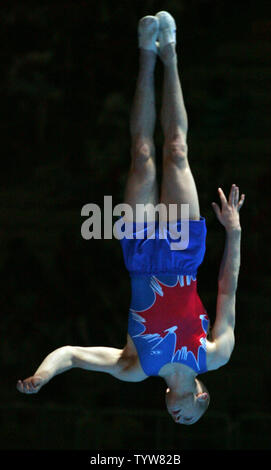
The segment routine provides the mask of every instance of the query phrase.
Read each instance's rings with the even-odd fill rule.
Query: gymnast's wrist
[[[241,234],[241,230],[242,231],[240,223],[236,223],[238,224],[232,224],[225,226],[225,230],[228,236],[229,235],[237,235]]]

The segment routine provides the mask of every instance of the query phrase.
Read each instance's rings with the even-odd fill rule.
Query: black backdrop
[[[270,124],[269,120],[270,88],[271,17],[267,2],[234,2],[203,0],[184,0],[119,2],[105,0],[66,2],[6,2],[1,5],[1,198],[0,292],[1,306],[1,449],[126,449],[138,447],[196,449],[269,448],[271,426],[269,361],[270,315],[270,216]],[[113,195],[113,205],[122,202],[125,180],[129,166],[129,116],[138,68],[137,21],[143,16],[160,10],[168,10],[175,16],[178,28],[179,67],[189,122],[188,142],[190,163],[198,188],[202,215],[207,219],[208,236],[206,257],[199,271],[199,293],[213,322],[215,313],[217,277],[224,244],[224,233],[211,208],[211,202],[217,199],[217,186],[228,192],[231,184],[235,182],[246,195],[246,202],[241,212],[242,234],[241,266],[237,299],[236,345],[230,364],[203,377],[211,395],[210,408],[202,420],[193,427],[175,427],[164,408],[165,383],[157,378],[137,384],[125,383],[103,374],[73,370],[57,377],[35,396],[23,396],[15,389],[17,379],[31,375],[49,352],[65,344],[86,346],[95,345],[122,347],[125,343],[130,292],[129,278],[124,265],[118,240],[84,240],[81,236],[81,207],[91,201],[102,206],[104,195]],[[156,69],[157,115],[161,104],[162,66],[159,62]],[[158,162],[161,158],[162,131],[158,120],[155,134]]]

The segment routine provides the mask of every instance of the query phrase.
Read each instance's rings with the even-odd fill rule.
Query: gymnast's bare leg
[[[132,208],[134,217],[137,204],[152,204],[155,206],[158,202],[158,191],[156,178],[155,149],[153,138],[154,133],[156,116],[155,103],[154,72],[157,56],[154,51],[141,48],[139,50],[139,70],[131,113],[130,120],[131,148],[131,162],[125,189],[124,202]],[[155,27],[154,18],[148,17],[141,20],[143,24],[150,23]]]
[[[161,122],[164,134],[163,159],[163,176],[161,194],[161,202],[165,204],[177,204],[177,217],[181,218],[180,207],[181,204],[189,204],[189,218],[192,220],[199,220],[200,216],[199,200],[195,183],[188,160],[187,134],[188,126],[188,122],[178,70],[178,58],[176,52],[176,45],[173,41],[160,50],[160,57],[163,61],[164,69],[163,97],[161,115]]]

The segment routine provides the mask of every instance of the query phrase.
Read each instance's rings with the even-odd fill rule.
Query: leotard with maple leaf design
[[[129,314],[128,331],[136,347],[142,368],[147,376],[155,376],[166,363],[179,362],[191,368],[198,374],[206,372],[206,339],[209,322],[208,315],[198,294],[196,276],[190,275],[177,275],[173,274],[165,275],[135,276],[131,277],[132,296]]]

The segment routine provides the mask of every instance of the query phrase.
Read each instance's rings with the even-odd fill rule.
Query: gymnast
[[[154,221],[155,239],[146,238],[146,223],[144,218],[143,231],[144,238],[137,238],[137,227],[133,233],[133,239],[123,237],[120,241],[123,252],[125,265],[129,273],[131,284],[131,301],[128,320],[127,342],[123,348],[66,346],[58,348],[46,357],[33,375],[17,382],[17,388],[20,392],[29,394],[36,393],[56,375],[76,367],[87,370],[105,372],[123,381],[138,382],[153,376],[159,376],[166,381],[165,401],[167,409],[174,422],[189,425],[198,421],[208,408],[210,400],[209,392],[197,375],[220,368],[229,361],[234,347],[235,308],[240,262],[240,250],[241,232],[239,213],[245,198],[244,193],[239,198],[239,188],[233,183],[227,199],[222,189],[218,188],[219,204],[213,202],[212,206],[218,220],[225,227],[225,246],[219,271],[215,320],[209,336],[209,318],[197,291],[197,271],[204,258],[206,235],[205,217],[201,216],[196,186],[188,161],[187,135],[188,123],[178,71],[178,60],[176,50],[176,22],[168,12],[162,11],[153,16],[145,16],[138,23],[139,71],[130,119],[131,145],[131,162],[125,190],[125,202],[135,211],[137,205],[143,205],[146,211],[160,203],[165,205],[176,204],[178,217],[166,220],[167,233],[164,239],[158,238],[158,221]],[[164,74],[161,121],[164,136],[163,153],[163,176],[159,201],[156,175],[154,138],[155,116],[154,70],[158,55],[162,62]],[[189,243],[185,250],[172,250],[169,245],[171,238],[170,226],[181,228],[181,206],[189,204]]]

